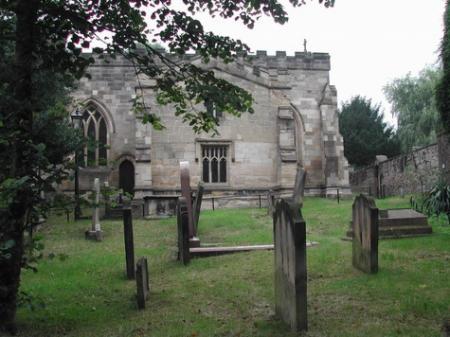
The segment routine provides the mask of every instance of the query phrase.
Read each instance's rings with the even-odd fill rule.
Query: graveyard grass
[[[264,251],[195,259],[186,267],[176,261],[176,217],[160,221],[134,220],[134,237],[136,260],[141,256],[147,256],[149,264],[150,294],[146,309],[142,311],[137,310],[135,281],[126,280],[122,221],[103,221],[104,242],[84,240],[84,231],[90,227],[90,220],[67,223],[64,217],[53,216],[43,230],[45,249],[38,273],[27,271],[22,274],[22,290],[45,302],[45,307],[32,311],[25,307],[17,312],[21,336],[70,336],[74,337],[123,336],[274,336],[298,336],[289,332],[289,328],[274,317],[273,251]],[[342,240],[351,216],[351,199],[338,203],[334,200],[307,197],[303,210],[307,226],[307,239],[320,242],[319,246],[308,249],[308,308],[309,332],[299,336],[324,337],[390,336],[427,337],[439,336],[442,319],[450,317],[450,226],[444,226],[445,219],[431,219],[434,232],[433,236],[394,240],[379,241],[379,272],[375,275],[366,275],[353,268],[351,261],[351,243]],[[266,209],[228,210],[205,211],[200,215],[199,233],[202,243],[220,243],[226,245],[272,243],[272,220],[266,214]],[[407,207],[407,198],[390,198],[376,201],[379,208]],[[61,253],[69,255],[65,261],[48,256]]]

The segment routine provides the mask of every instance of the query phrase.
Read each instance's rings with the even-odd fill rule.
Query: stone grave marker
[[[192,197],[190,185],[189,161],[180,161],[180,169],[181,191],[182,197],[184,197],[186,201],[186,205],[188,214],[189,230],[189,242],[191,247],[200,247],[200,241],[197,235],[196,228],[194,224],[193,210],[192,203]]]
[[[187,203],[185,197],[181,197],[178,199],[177,210],[177,218],[178,240],[178,258],[185,266],[190,262],[189,239],[189,227],[188,218]]]
[[[442,333],[442,337],[450,337],[450,318],[446,319],[445,319],[442,325],[441,331]]]
[[[204,186],[202,182],[199,182],[193,205],[193,218],[195,233],[199,232],[198,231],[198,225],[201,208],[203,194],[204,192]]]
[[[273,215],[275,208],[275,196],[273,191],[271,190],[270,189],[267,195],[268,208],[267,213],[268,215],[273,216]]]
[[[378,243],[379,211],[373,199],[362,194],[361,194],[355,198],[352,208],[352,222],[353,230],[352,259],[354,267],[366,273],[377,273],[378,269]]]
[[[182,197],[184,197],[186,201],[187,211],[189,215],[189,236],[192,237],[196,236],[195,229],[193,224],[192,199],[191,194],[190,183],[189,162],[187,161],[180,161],[180,173],[181,187],[181,191]]]
[[[92,239],[98,241],[102,241],[102,234],[100,222],[100,210],[99,206],[100,200],[100,185],[99,178],[95,178],[94,181],[93,191],[94,195],[94,202],[92,214],[92,224],[91,229],[86,231],[85,234],[86,239]]]
[[[301,208],[303,204],[304,194],[304,190],[306,178],[306,172],[303,167],[298,166],[297,171],[294,187],[293,194],[293,198],[295,203],[300,204]]]
[[[278,199],[276,205],[273,220],[274,225],[275,263],[275,312],[277,316],[290,325],[292,332],[307,331],[307,280],[306,257],[306,225],[303,219],[297,202],[293,199]]]
[[[147,259],[144,257],[140,257],[136,265],[136,275],[137,297],[137,301],[138,309],[145,309],[145,305],[149,295],[149,287],[148,266]]]
[[[125,207],[127,208],[123,208],[123,214],[124,236],[125,251],[126,263],[126,274],[128,279],[135,279],[134,252],[134,243],[133,234],[132,215],[132,211],[130,207]]]

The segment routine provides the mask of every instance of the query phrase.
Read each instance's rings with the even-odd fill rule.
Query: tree
[[[50,206],[41,196],[40,191],[50,191],[54,183],[59,183],[68,176],[69,155],[82,146],[82,137],[69,125],[66,106],[69,102],[68,94],[73,85],[73,77],[68,74],[53,73],[46,70],[34,71],[31,77],[32,84],[34,88],[31,99],[33,106],[33,118],[27,140],[18,138],[23,131],[12,127],[17,123],[22,123],[15,114],[20,105],[11,91],[14,86],[15,73],[14,62],[14,42],[3,37],[15,34],[15,17],[1,12],[0,17],[1,34],[0,55],[0,196],[0,275],[0,319],[12,314],[14,309],[6,305],[15,299],[18,286],[16,278],[21,268],[34,268],[33,250],[38,246],[31,236],[24,238],[23,231],[31,229],[39,220],[41,213]],[[16,169],[17,158],[11,150],[19,148],[18,141],[22,142],[19,146],[30,167],[25,175],[20,177],[12,175],[12,171]],[[24,217],[21,223],[13,217],[20,211],[18,199],[26,197],[29,202],[27,209],[23,209]]]
[[[238,20],[251,29],[258,17],[264,14],[270,16],[279,24],[288,20],[285,10],[277,0],[242,0],[230,1],[208,0],[184,0],[185,11],[175,9],[170,0],[0,0],[0,26],[8,19],[14,19],[14,29],[5,35],[1,30],[2,43],[8,41],[13,43],[13,63],[11,78],[2,88],[9,100],[8,105],[1,106],[4,126],[10,132],[4,140],[8,142],[10,160],[1,167],[2,184],[0,191],[4,209],[2,216],[0,244],[2,255],[1,274],[9,276],[0,278],[0,328],[14,333],[17,292],[19,286],[21,261],[23,257],[23,233],[29,224],[29,212],[39,200],[35,183],[39,180],[37,161],[33,154],[37,151],[33,134],[34,122],[39,111],[35,110],[36,88],[32,80],[38,74],[49,73],[73,76],[79,78],[85,75],[87,66],[97,58],[114,57],[119,53],[134,63],[137,73],[144,73],[156,81],[158,101],[162,104],[172,104],[176,112],[197,131],[213,131],[218,122],[205,111],[192,112],[189,107],[206,99],[214,103],[217,109],[236,115],[247,112],[252,113],[252,95],[237,86],[215,77],[214,73],[189,64],[175,63],[150,44],[160,42],[166,45],[171,53],[182,55],[191,50],[195,50],[205,62],[214,57],[230,63],[238,54],[245,56],[250,50],[243,42],[206,32],[200,22],[192,16],[198,11]],[[136,110],[143,114],[143,121],[161,127],[158,118],[147,109],[143,100],[139,97],[135,103]],[[105,43],[100,47],[93,47],[94,57],[82,55],[83,48],[88,48],[95,39],[100,39]],[[305,4],[306,0],[289,0],[294,7]],[[333,0],[317,0],[327,6],[333,5]],[[47,165],[58,171],[58,165]]]
[[[443,129],[449,133],[450,133],[450,1],[447,0],[446,5],[444,16],[444,35],[442,40],[441,49],[441,55],[443,70],[443,75],[437,87],[436,100],[438,109],[440,113],[442,124],[443,122]]]
[[[436,87],[441,77],[441,70],[437,68],[427,67],[421,71],[417,77],[412,76],[409,74],[404,77],[396,79],[386,85],[383,89],[388,100],[392,105],[392,114],[397,117],[397,134],[401,143],[403,153],[411,151],[414,146],[424,146],[436,142],[436,134],[437,130],[441,124],[435,98],[436,92]]]
[[[371,163],[375,160],[375,156],[381,154],[391,157],[400,154],[400,145],[392,127],[388,127],[383,121],[383,117],[380,111],[380,104],[372,105],[371,100],[360,96],[355,96],[350,101],[343,103],[339,113],[339,128],[344,140],[344,154],[350,164],[359,167],[367,165]]]

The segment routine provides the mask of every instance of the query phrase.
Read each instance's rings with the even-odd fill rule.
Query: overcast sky
[[[289,14],[289,23],[280,26],[267,18],[262,18],[251,31],[242,25],[229,20],[212,19],[205,15],[200,17],[206,29],[241,40],[247,43],[253,51],[266,50],[272,55],[277,50],[285,50],[290,56],[296,51],[303,51],[303,39],[307,38],[307,50],[314,52],[328,52],[331,56],[331,83],[337,86],[339,103],[359,94],[371,98],[375,102],[381,102],[385,112],[385,117],[392,123],[389,106],[383,95],[382,88],[385,84],[408,73],[417,74],[424,66],[437,63],[439,46],[443,30],[443,14],[446,0],[336,0],[334,8],[326,9],[315,0],[302,7],[293,9],[288,3],[285,7]]]

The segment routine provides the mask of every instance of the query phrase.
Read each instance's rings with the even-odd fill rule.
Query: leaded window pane
[[[98,145],[99,147],[99,165],[106,165],[107,155],[107,130],[105,121],[103,118],[100,120],[99,133]]]
[[[202,145],[202,178],[203,182],[210,183],[227,183],[227,159],[228,145]]]
[[[87,145],[84,151],[85,155],[84,160],[88,166],[107,165],[108,141],[108,132],[106,122],[100,111],[96,109],[94,105],[89,105],[83,113],[83,125],[85,137],[87,138]]]
[[[96,133],[95,122],[92,118],[89,122],[87,132],[88,143],[87,148],[87,165],[90,166],[94,166],[96,163],[96,143],[95,145],[96,137]]]

